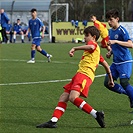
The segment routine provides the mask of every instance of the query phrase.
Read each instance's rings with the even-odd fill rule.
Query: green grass
[[[133,125],[130,125],[130,121],[133,120],[133,114],[130,114],[129,102],[127,97],[123,95],[119,95],[108,90],[103,86],[104,77],[95,78],[90,90],[88,98],[84,99],[97,110],[104,110],[105,116],[106,128],[104,129],[100,128],[99,126],[92,116],[86,114],[76,107],[69,103],[66,112],[58,123],[58,129],[36,129],[36,125],[49,120],[50,119],[54,109],[56,106],[60,95],[63,91],[62,86],[69,82],[68,81],[52,82],[44,82],[46,81],[50,81],[70,79],[72,78],[76,71],[83,51],[77,51],[74,57],[70,58],[68,55],[69,50],[74,46],[79,44],[73,44],[60,43],[50,44],[42,44],[41,47],[53,55],[52,62],[47,64],[47,59],[43,56],[40,53],[36,52],[36,64],[29,64],[25,63],[30,59],[30,44],[6,44],[0,45],[0,119],[0,133],[126,133],[133,133]],[[103,67],[99,66],[96,72],[96,75],[105,74]],[[105,57],[106,50],[102,50],[102,55]],[[107,59],[108,63],[111,64],[111,60]],[[133,85],[133,76],[130,81]],[[17,83],[15,84],[9,84],[11,83]]]

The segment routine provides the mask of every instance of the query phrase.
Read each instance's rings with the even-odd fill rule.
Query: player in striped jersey
[[[107,25],[103,23],[99,21],[98,21],[95,15],[91,15],[90,18],[92,22],[93,22],[95,27],[100,31],[100,35],[102,39],[101,43],[101,47],[104,48],[106,48],[109,52],[110,50],[110,46],[107,45],[108,41],[109,41],[108,30],[106,26]]]
[[[36,126],[38,128],[56,128],[57,126],[56,124],[58,120],[59,120],[66,110],[68,101],[69,101],[80,109],[88,114],[91,114],[97,121],[102,128],[106,127],[105,126],[104,117],[104,112],[100,111],[97,111],[81,98],[79,97],[81,96],[86,98],[88,95],[89,88],[92,83],[94,79],[95,73],[95,71],[99,63],[99,59],[101,63],[104,66],[110,80],[109,80],[108,84],[111,88],[114,85],[111,73],[110,72],[109,66],[105,60],[101,57],[100,56],[100,49],[96,41],[97,41],[100,35],[99,31],[96,27],[92,26],[88,27],[84,30],[85,38],[86,45],[74,47],[69,51],[70,58],[74,56],[74,52],[79,50],[83,50],[84,52],[81,59],[79,64],[79,68],[74,76],[70,82],[63,87],[64,89],[64,91],[60,97],[57,106],[54,111],[52,116],[51,120],[47,122]]]

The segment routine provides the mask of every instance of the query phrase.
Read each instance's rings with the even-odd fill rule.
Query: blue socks
[[[126,92],[129,97],[131,102],[133,102],[133,87],[130,85],[129,84],[126,88]]]
[[[46,51],[42,50],[41,52],[40,50],[40,53],[47,57],[47,55],[48,55]]]
[[[127,95],[127,93],[123,88],[121,85],[115,83],[114,87],[112,88],[110,88],[110,90],[120,94],[124,94]]]
[[[35,55],[35,50],[32,50],[31,53],[31,57],[34,61]]]

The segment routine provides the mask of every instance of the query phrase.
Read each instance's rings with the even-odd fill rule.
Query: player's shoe
[[[48,122],[37,125],[36,128],[57,128],[56,122],[52,122],[51,120],[49,121]]]
[[[47,57],[48,58],[48,62],[51,62],[51,57],[53,56],[49,54]]]
[[[97,121],[99,125],[103,128],[105,127],[104,116],[104,112],[103,111],[101,112],[96,112],[97,117],[96,118]]]
[[[35,63],[35,60],[30,60],[28,61],[26,62],[28,63]]]

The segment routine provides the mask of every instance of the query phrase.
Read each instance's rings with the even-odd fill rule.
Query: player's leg
[[[109,87],[108,83],[109,79],[107,74],[105,77],[104,84],[104,86],[108,89],[112,91],[120,94],[124,94],[127,95],[127,94],[123,87],[120,85],[116,83],[115,83],[114,87]],[[119,76],[119,74],[116,69],[116,65],[114,64],[113,63],[110,67],[110,68],[112,75],[113,79],[116,80],[117,80],[117,79]]]
[[[13,34],[13,38],[14,44],[16,41],[16,36],[17,32],[15,30]]]
[[[78,97],[80,96],[87,97],[88,95],[89,88],[92,83],[92,80],[87,76],[83,74],[79,73],[77,73],[73,78],[73,83],[71,87],[71,91],[69,97],[69,101],[82,110],[87,113],[92,115],[97,121],[102,128],[105,127],[104,118],[104,114],[103,112],[99,112],[97,111],[86,102],[81,98]]]
[[[20,32],[21,36],[21,40],[23,44],[24,42],[24,35],[23,31]]]
[[[132,63],[124,63],[126,64],[122,64],[120,67],[120,83],[121,85],[125,90],[130,100],[130,107],[133,108],[133,86],[130,85],[129,80],[131,76],[132,72]]]
[[[69,101],[70,101],[76,106],[88,114],[91,114],[97,121],[102,128],[106,127],[105,126],[104,119],[104,112],[99,112],[97,111],[91,106],[81,98],[79,98],[80,93],[74,90],[72,90],[69,97]]]
[[[35,63],[35,54],[36,50],[35,52],[36,46],[34,43],[31,45],[31,58],[28,62],[27,60],[27,63]]]
[[[10,31],[10,43],[12,43],[12,41],[13,31]]]
[[[127,94],[123,87],[120,85],[116,83],[115,83],[114,87],[109,87],[108,83],[109,81],[108,76],[106,74],[104,82],[104,86],[108,89],[119,94],[123,94],[127,95]]]
[[[39,53],[40,51],[40,53],[48,58],[48,62],[51,62],[51,59],[52,55],[47,53],[45,50],[41,49],[40,44],[40,39],[38,40],[36,40],[36,46],[37,44],[36,48]]]
[[[55,128],[58,126],[56,124],[61,117],[64,113],[67,107],[67,103],[69,98],[69,93],[65,92],[60,96],[60,97],[59,101],[53,113],[51,120],[45,123],[40,124],[35,127],[40,128]]]
[[[6,32],[6,28],[2,28],[2,34],[3,42],[7,42],[8,40],[8,38]]]

